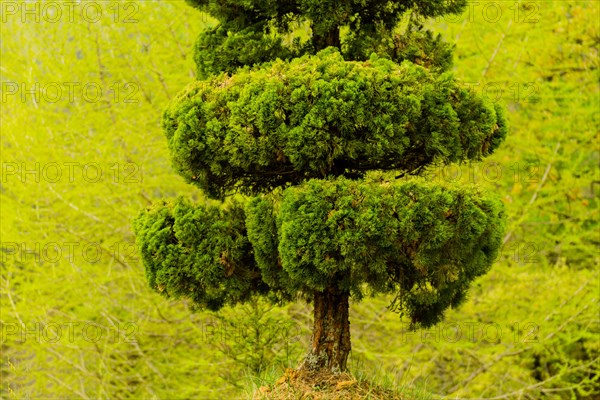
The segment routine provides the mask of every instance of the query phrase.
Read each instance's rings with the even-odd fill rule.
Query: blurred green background
[[[201,399],[243,398],[301,360],[310,339],[311,308],[302,303],[278,309],[260,301],[215,315],[207,312],[190,313],[184,301],[167,301],[148,289],[131,230],[131,221],[140,209],[159,199],[183,195],[202,202],[204,196],[172,171],[165,139],[158,123],[168,101],[195,77],[191,49],[198,32],[216,22],[179,1],[0,2],[1,34],[1,242],[0,321],[2,330],[0,398],[117,398]],[[599,263],[599,88],[600,2],[570,1],[482,1],[470,3],[463,15],[428,22],[449,41],[456,43],[455,75],[478,93],[506,105],[511,129],[506,143],[483,163],[430,170],[425,179],[480,185],[503,199],[509,214],[509,226],[501,256],[491,272],[476,283],[465,306],[448,314],[445,322],[427,331],[408,332],[408,323],[386,309],[390,299],[376,297],[351,306],[352,370],[384,384],[417,388],[436,398],[600,398]]]

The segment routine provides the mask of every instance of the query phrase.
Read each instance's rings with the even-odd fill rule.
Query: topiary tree
[[[508,131],[502,110],[460,86],[448,71],[452,63],[452,46],[422,27],[422,19],[463,11],[465,0],[344,1],[296,0],[281,2],[273,0],[189,0],[192,5],[220,20],[216,27],[201,33],[194,47],[199,79],[177,96],[164,113],[163,122],[175,170],[189,182],[203,189],[209,197],[227,201],[218,206],[194,204],[181,198],[172,203],[163,202],[141,213],[133,224],[150,286],[167,296],[190,298],[194,306],[214,310],[262,295],[277,301],[308,300],[314,304],[314,326],[311,350],[300,368],[344,371],[350,350],[349,299],[359,300],[368,295],[393,294],[391,309],[409,316],[413,328],[430,326],[442,320],[445,309],[459,305],[473,280],[488,271],[498,253],[504,226],[502,203],[485,197],[478,189],[435,185],[416,178],[397,180],[395,175],[417,175],[428,166],[481,159],[496,150]]]

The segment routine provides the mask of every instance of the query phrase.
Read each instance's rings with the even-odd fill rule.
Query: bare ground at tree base
[[[283,376],[278,379],[275,384],[261,387],[253,393],[252,400],[339,400],[355,399],[388,400],[409,400],[409,398],[402,395],[395,391],[371,384],[367,381],[360,380],[348,373],[311,372],[287,369]]]

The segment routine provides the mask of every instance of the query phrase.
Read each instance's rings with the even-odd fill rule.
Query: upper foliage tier
[[[315,0],[284,1],[268,0],[220,1],[188,0],[189,3],[219,20],[218,27],[201,33],[196,44],[195,59],[198,66],[198,77],[203,80],[210,75],[222,72],[232,72],[239,67],[280,59],[287,60],[307,54],[313,54],[330,46],[338,47],[346,60],[366,60],[373,51],[398,63],[407,59],[413,62],[444,70],[450,67],[452,46],[442,42],[439,36],[435,37],[420,27],[419,19],[463,12],[467,0],[392,1],[386,0],[353,0],[342,2]],[[409,11],[412,24],[401,36],[395,29]],[[296,35],[298,31],[308,30],[308,38]]]
[[[367,170],[401,170],[411,172],[430,164],[478,160],[490,154],[503,140],[507,131],[506,122],[501,109],[460,86],[449,73],[437,74],[410,62],[399,64],[374,56],[369,61],[357,62],[346,61],[334,47],[312,56],[304,56],[288,62],[278,61],[253,68],[245,67],[232,76],[222,74],[205,81],[195,82],[176,98],[165,112],[163,122],[175,168],[189,182],[195,183],[211,196],[219,198],[238,190],[245,194],[263,193],[288,183],[297,184],[306,179],[342,175],[353,178],[362,177]]]

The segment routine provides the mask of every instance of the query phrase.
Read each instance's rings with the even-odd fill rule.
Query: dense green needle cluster
[[[399,63],[406,60],[438,69],[448,69],[451,65],[451,46],[442,42],[439,35],[435,37],[420,24],[421,19],[462,12],[467,0],[409,0],[399,1],[377,0],[354,0],[342,2],[315,0],[284,1],[270,0],[224,1],[186,0],[192,5],[218,19],[219,25],[200,34],[196,44],[194,58],[198,67],[198,78],[204,79],[213,74],[224,72],[233,73],[238,67],[254,65],[277,59],[288,60],[308,54],[314,54],[327,47],[332,46],[340,49],[346,60],[367,60],[373,52]],[[406,15],[410,15],[410,28],[400,35],[395,29]],[[302,32],[306,27],[310,32],[309,39],[293,34],[298,31]]]
[[[397,296],[392,308],[409,314],[412,322],[428,326],[440,320],[444,310],[461,302],[471,281],[488,271],[497,256],[503,233],[503,208],[500,202],[483,198],[476,189],[446,188],[436,185],[410,182],[399,184],[357,181],[339,178],[332,180],[314,180],[285,190],[280,205],[276,207],[270,199],[261,197],[253,199],[247,207],[247,229],[263,279],[272,287],[281,287],[308,294],[334,287],[359,299],[366,294],[391,293]]]
[[[506,124],[500,109],[460,87],[449,74],[432,74],[426,69],[406,61],[399,65],[389,60],[375,57],[365,62],[347,62],[333,47],[312,56],[304,56],[288,62],[278,61],[260,68],[239,70],[234,76],[220,75],[210,80],[194,83],[175,100],[165,114],[163,121],[175,167],[180,174],[203,189],[211,196],[222,197],[238,189],[245,194],[264,193],[289,182],[296,183],[308,178],[339,176],[362,177],[369,169],[415,171],[430,164],[477,160],[489,154],[499,145],[506,135]]]
[[[392,308],[410,316],[412,322],[428,326],[439,321],[445,309],[459,304],[473,279],[487,272],[497,256],[504,228],[501,202],[484,198],[476,188],[441,187],[437,185],[412,182],[396,184],[350,180],[342,177],[331,180],[312,180],[285,190],[280,202],[263,196],[250,199],[245,211],[236,203],[224,211],[216,207],[194,206],[180,198],[174,205],[163,204],[137,218],[136,226],[150,285],[167,295],[187,297],[212,309],[246,300],[254,292],[264,293],[269,289],[280,298],[289,299],[299,295],[309,297],[311,293],[334,286],[360,299],[366,294],[391,293],[397,296]]]
[[[407,314],[415,326],[429,326],[441,320],[446,309],[461,303],[471,282],[489,270],[499,251],[504,224],[502,202],[487,198],[475,188],[442,187],[417,180],[402,182],[371,179],[368,171],[393,171],[403,174],[417,174],[429,165],[478,160],[491,154],[506,137],[507,126],[502,109],[461,86],[448,71],[452,61],[452,47],[422,27],[421,19],[461,11],[466,1],[403,1],[353,0],[343,3],[318,0],[279,1],[269,0],[188,1],[219,20],[219,25],[199,35],[195,55],[199,78],[175,98],[164,113],[163,122],[175,170],[189,182],[198,185],[210,197],[221,199],[236,192],[255,197],[221,206],[194,205],[179,198],[174,204],[163,203],[139,214],[134,226],[151,287],[166,295],[190,298],[196,306],[214,309],[244,301],[257,293],[284,301],[321,293],[348,294],[356,299],[380,293],[395,295],[390,309]],[[404,16],[409,18],[404,30],[398,29]]]
[[[213,310],[219,309],[226,304],[232,304],[249,299],[252,294],[266,292],[268,288],[262,279],[253,257],[253,252],[246,233],[244,209],[238,204],[234,203],[228,209],[212,206],[195,206],[183,198],[179,198],[172,204],[164,202],[155,205],[141,214],[134,222],[134,228],[150,286],[167,296],[189,298],[197,305],[201,305]]]

